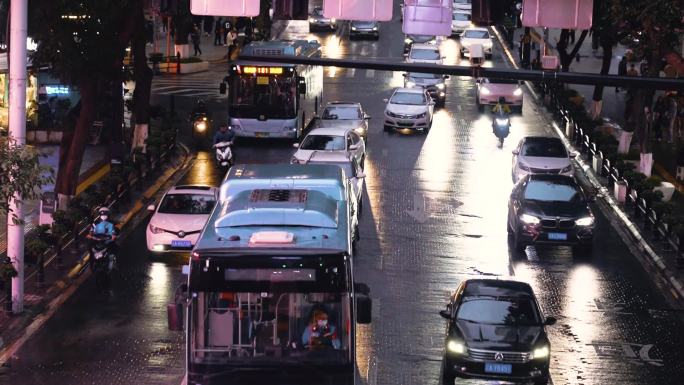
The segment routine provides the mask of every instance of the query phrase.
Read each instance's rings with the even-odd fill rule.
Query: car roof
[[[529,174],[528,177],[530,181],[537,181],[556,182],[560,184],[569,184],[578,185],[574,177],[570,176],[555,174]]]
[[[361,107],[361,103],[357,102],[345,101],[331,101],[333,102],[329,102],[324,106],[327,107],[348,107]]]
[[[469,279],[465,281],[463,296],[466,297],[489,296],[530,296],[534,297],[533,291],[530,285],[524,282],[510,280],[488,279]]]
[[[543,143],[552,142],[561,143],[562,145],[562,141],[557,137],[543,136],[527,136],[522,139],[523,143],[527,143],[531,142],[536,143]]]
[[[428,49],[432,50],[439,51],[439,47],[437,45],[424,43],[413,43],[411,47],[412,51],[414,49]]]
[[[478,27],[468,27],[470,28],[466,28],[465,31],[483,31],[488,32],[490,31],[486,28]]]
[[[216,193],[217,187],[206,185],[177,185],[168,190],[167,194],[189,194],[187,193],[198,194],[215,195]]]
[[[340,150],[336,151],[315,151],[309,159],[309,163],[327,162],[332,163],[349,163],[351,160],[349,156],[347,151]]]
[[[336,136],[344,136],[353,129],[349,127],[340,126],[338,127],[322,127],[311,130],[307,136],[311,135],[313,136],[317,135]]]
[[[374,20],[354,20],[353,19],[352,24],[377,24],[378,22]]]
[[[405,88],[401,87],[395,89],[395,93],[398,92],[414,93],[419,94],[424,94],[425,92],[426,91],[422,88]]]

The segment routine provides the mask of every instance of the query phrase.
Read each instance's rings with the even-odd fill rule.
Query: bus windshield
[[[279,76],[243,74],[233,76],[230,91],[230,116],[234,118],[257,119],[292,119],[296,117],[297,109],[296,103],[297,95],[295,78]]]

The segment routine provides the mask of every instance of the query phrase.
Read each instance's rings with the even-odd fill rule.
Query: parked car
[[[501,97],[504,97],[507,104],[514,110],[522,114],[524,95],[520,82],[516,80],[498,79],[481,78],[477,80],[476,97],[476,103],[480,111],[484,111],[485,106],[492,106],[496,105]]]
[[[444,75],[428,73],[421,73],[412,72],[404,74],[404,87],[407,88],[420,87],[427,90],[432,99],[436,102],[436,106],[442,107],[445,105],[446,95],[446,85],[445,80],[449,78],[449,75]]]
[[[366,150],[365,144],[361,137],[350,127],[328,127],[314,129],[299,143],[295,143],[294,146],[297,150],[291,158],[291,163],[296,164],[304,164],[318,152],[338,152],[354,158],[363,168],[365,160]]]
[[[379,40],[379,22],[375,21],[352,21],[350,27],[349,36],[350,40],[360,37],[370,37]]]
[[[194,246],[216,203],[218,196],[218,188],[205,185],[179,185],[170,189],[162,198],[158,206],[150,205],[147,210],[154,212],[146,229],[146,240],[148,251],[157,252],[190,251]]]
[[[452,14],[452,18],[451,27],[452,36],[458,36],[465,31],[465,29],[473,26],[471,19],[471,15],[470,11],[458,10],[454,10]]]
[[[573,253],[582,255],[590,253],[592,248],[595,219],[588,203],[595,198],[588,196],[574,178],[563,175],[533,174],[524,177],[515,185],[511,194],[508,207],[508,232],[513,241],[513,246],[516,251],[522,251],[526,245],[546,244],[557,245],[567,245],[573,247]]]
[[[574,176],[574,169],[571,162],[571,158],[575,157],[575,153],[568,153],[559,137],[528,136],[521,139],[517,146],[512,152],[512,174],[513,182],[517,182],[520,179],[529,174],[557,174],[569,176]]]
[[[337,30],[337,20],[334,18],[327,18],[323,15],[323,11],[322,7],[315,7],[309,16],[308,23],[309,21],[309,29],[311,32],[321,30],[326,30],[333,31]]]
[[[410,50],[405,62],[412,63],[422,63],[439,64],[443,64],[443,57],[438,46],[437,45],[421,43],[421,44],[413,43]]]
[[[317,127],[324,128],[343,127],[353,129],[354,132],[363,138],[365,143],[368,144],[368,120],[371,118],[365,113],[361,104],[357,102],[336,101],[327,103],[317,123]]]
[[[463,58],[469,55],[469,47],[474,44],[479,44],[482,46],[486,59],[491,59],[493,50],[493,41],[489,32],[486,28],[470,27],[465,29],[463,33],[460,36],[460,46],[461,44],[460,53],[462,58]]]
[[[410,51],[411,47],[414,43],[419,44],[430,44],[437,45],[437,40],[436,36],[432,35],[406,35],[404,41],[403,54],[407,56]]]
[[[443,367],[444,384],[454,384],[455,377],[471,377],[495,380],[532,382],[536,384],[547,384],[549,377],[549,368],[551,349],[545,326],[557,323],[554,317],[544,317],[531,287],[526,283],[508,280],[488,279],[469,279],[462,282],[451,297],[445,310],[440,311],[440,315],[447,319],[447,331]]]
[[[383,99],[387,105],[385,110],[384,123],[384,131],[389,132],[393,129],[421,130],[426,133],[431,129],[435,103],[430,96],[427,91],[421,88],[397,88],[389,99]]]

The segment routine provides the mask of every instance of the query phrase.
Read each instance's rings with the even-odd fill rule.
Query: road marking
[[[348,69],[347,70],[346,77],[349,78],[353,78],[355,75],[355,68],[350,68]]]
[[[367,69],[366,72],[366,77],[369,78],[373,78],[375,75],[375,70],[371,69]]]

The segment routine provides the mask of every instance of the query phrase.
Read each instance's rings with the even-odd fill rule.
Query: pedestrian
[[[626,76],[639,76],[639,73],[636,68],[634,63],[631,63],[629,69],[626,73]]]
[[[667,118],[670,120],[666,122],[669,124],[670,142],[674,142],[675,138],[679,138],[680,134],[679,133],[678,127],[675,126],[678,114],[678,104],[677,99],[675,94],[668,94],[668,101]],[[676,132],[676,137],[674,136]]]
[[[194,48],[194,56],[197,56],[202,54],[202,52],[200,46],[201,32],[196,24],[195,24],[191,33],[191,38]]]
[[[660,142],[662,139],[662,127],[665,120],[665,116],[667,105],[664,95],[660,95],[657,99],[653,112],[654,112],[654,120],[653,127],[656,140]]]
[[[228,61],[231,61],[233,53],[238,46],[238,37],[237,32],[233,29],[231,29],[228,33],[226,37],[227,44],[228,46]]]
[[[223,26],[223,21],[222,17],[219,17],[215,24],[214,29],[214,46],[218,46],[222,44]]]
[[[226,46],[228,45],[227,40],[227,36],[230,31],[231,31],[232,27],[232,23],[231,23],[229,18],[227,18],[224,22],[224,28],[223,37],[223,45]]]
[[[618,65],[618,73],[617,71],[618,76],[626,76],[627,72],[627,61],[626,56],[622,56],[620,61]],[[616,93],[620,91],[618,86],[617,88],[616,86],[615,91]]]
[[[203,20],[204,33],[205,37],[211,36],[210,35],[214,26],[214,17],[212,16],[205,16]]]

